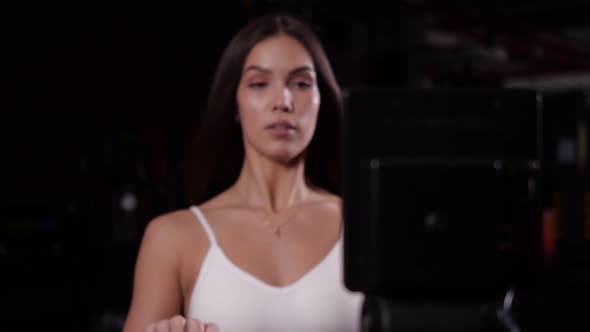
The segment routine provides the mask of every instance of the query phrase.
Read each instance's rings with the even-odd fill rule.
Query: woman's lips
[[[267,130],[274,136],[281,137],[285,137],[294,134],[295,130],[296,130],[296,126],[286,121],[278,121],[280,122],[275,122],[268,125],[264,128]]]

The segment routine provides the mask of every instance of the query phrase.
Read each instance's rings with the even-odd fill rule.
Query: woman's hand
[[[172,318],[153,323],[149,325],[145,328],[143,332],[219,332],[219,330],[215,324],[211,323],[205,324],[199,320],[189,319],[185,319],[182,315],[177,315]]]

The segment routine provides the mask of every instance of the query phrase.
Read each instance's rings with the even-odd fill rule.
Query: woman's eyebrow
[[[304,72],[315,72],[314,68],[310,66],[304,65],[305,66],[301,66],[294,69],[289,72],[289,76],[291,76]],[[261,72],[265,74],[269,74],[272,73],[272,70],[256,65],[249,65],[244,71],[244,72],[253,71],[257,71]]]
[[[309,66],[305,65],[296,68],[290,71],[290,76],[304,72],[309,72],[313,73],[315,72],[314,68],[313,68]]]
[[[244,72],[253,71],[259,71],[267,74],[273,72],[269,69],[268,69],[261,67],[257,65],[249,65],[244,71]]]

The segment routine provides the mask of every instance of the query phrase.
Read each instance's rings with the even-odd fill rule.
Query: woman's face
[[[312,58],[303,45],[289,35],[279,34],[261,41],[251,50],[245,61],[237,91],[237,103],[246,151],[253,149],[264,156],[283,163],[288,163],[303,152],[311,140],[315,130],[320,103],[320,95],[317,83],[317,78]]]

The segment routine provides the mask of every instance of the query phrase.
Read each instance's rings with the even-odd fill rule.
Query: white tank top
[[[227,257],[217,243],[214,233],[200,210],[194,205],[191,209],[204,228],[211,244],[201,266],[199,275],[194,286],[188,310],[188,317],[206,322],[213,322],[217,324],[221,332],[345,332],[360,331],[360,319],[363,294],[349,291],[345,288],[343,281],[342,252],[342,236],[325,258],[303,276],[293,283],[283,287],[270,285],[238,267]]]

